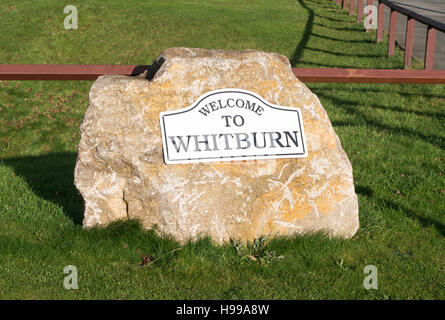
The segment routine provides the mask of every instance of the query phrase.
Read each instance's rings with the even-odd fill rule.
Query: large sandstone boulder
[[[164,63],[151,82],[142,77],[116,76],[100,76],[90,90],[90,105],[83,119],[75,173],[75,184],[85,201],[84,227],[107,224],[118,219],[138,219],[147,229],[156,226],[160,233],[169,235],[182,242],[207,234],[220,243],[231,238],[249,240],[265,235],[289,235],[323,230],[334,236],[352,237],[358,229],[358,204],[353,182],[352,168],[326,113],[317,97],[300,81],[294,76],[287,58],[278,54],[253,51],[242,52],[180,48],[172,48],[164,51],[160,56],[166,58]],[[202,93],[223,88],[239,88],[255,92],[269,102],[278,105],[301,108],[308,149],[308,158],[278,159],[165,165],[163,157],[159,118],[159,112],[189,107]]]

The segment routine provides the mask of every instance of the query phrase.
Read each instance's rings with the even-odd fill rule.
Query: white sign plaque
[[[307,147],[304,132],[302,115],[299,108],[280,106],[269,103],[254,92],[238,89],[222,89],[209,92],[198,98],[196,102],[187,108],[160,113],[160,123],[162,136],[164,160],[166,164],[260,159],[280,158],[292,158],[307,157]]]

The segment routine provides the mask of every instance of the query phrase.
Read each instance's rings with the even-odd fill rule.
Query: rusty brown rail
[[[369,83],[391,83],[432,84],[445,83],[445,71],[433,70],[429,71],[423,70],[402,70],[380,69],[348,69],[326,68],[293,68],[292,70],[296,77],[305,82]],[[105,74],[124,75],[137,75],[146,70],[147,66],[127,65],[33,65],[11,64],[0,64],[0,80],[94,80],[98,77]]]
[[[382,69],[348,69],[326,68],[293,68],[292,70],[296,77],[305,82],[320,82],[351,83],[386,83],[421,84],[445,84],[445,71],[437,70],[428,71],[426,70],[404,70]]]
[[[138,66],[130,65],[49,65],[43,64],[39,65],[27,64],[0,64],[0,80],[96,80],[99,75],[110,74],[135,75],[139,73],[136,72]]]

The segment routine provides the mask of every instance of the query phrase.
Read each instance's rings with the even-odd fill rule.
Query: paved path
[[[422,15],[438,21],[445,24],[445,0],[393,0],[394,3]],[[423,60],[425,52],[426,36],[427,27],[424,25],[416,21],[415,26],[415,36],[413,50],[414,57]],[[434,69],[441,70],[445,70],[445,33],[437,31]],[[405,41],[406,25],[407,17],[401,14],[398,14],[397,21],[397,28],[396,41],[404,49]],[[389,19],[390,9],[385,6],[385,10],[384,27],[387,32],[389,31]],[[374,5],[377,5],[377,1],[374,1]]]

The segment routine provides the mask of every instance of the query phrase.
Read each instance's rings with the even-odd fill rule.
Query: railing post
[[[393,56],[395,51],[395,40],[396,36],[397,20],[397,16],[398,12],[392,9],[391,8],[390,19],[390,26],[389,35],[388,52],[388,56]]]
[[[428,26],[427,32],[426,47],[425,52],[424,69],[427,70],[433,70],[434,68],[434,64],[435,46],[437,30],[434,28],[430,26]]]
[[[405,46],[404,67],[405,69],[411,66],[414,37],[414,29],[415,19],[411,17],[408,17],[407,22],[406,31]]]
[[[382,42],[383,38],[384,20],[384,7],[385,5],[379,1],[378,8],[378,12],[377,31],[377,42]]]
[[[342,0],[342,9],[345,10],[346,10],[347,6],[348,0]]]
[[[339,6],[341,4],[341,0],[336,0],[336,2]]]
[[[350,0],[349,5],[349,15],[353,15],[354,13],[355,0]]]
[[[363,0],[358,0],[357,11],[357,23],[361,22],[363,17]]]

